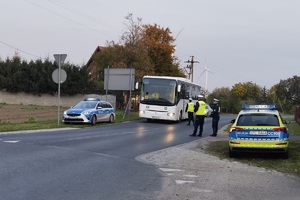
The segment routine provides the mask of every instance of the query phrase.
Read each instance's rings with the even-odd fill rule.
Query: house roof
[[[97,46],[95,50],[91,56],[86,64],[87,68],[93,61],[93,56],[99,52],[104,50],[106,48],[102,46]]]

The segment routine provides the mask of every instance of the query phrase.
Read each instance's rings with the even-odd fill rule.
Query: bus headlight
[[[140,110],[139,113],[141,114],[145,114],[145,111],[144,110]]]
[[[175,113],[167,113],[167,116],[172,117],[176,116],[175,115]]]

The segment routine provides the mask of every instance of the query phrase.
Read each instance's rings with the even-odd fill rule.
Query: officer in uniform
[[[215,137],[217,136],[218,128],[218,124],[220,117],[219,112],[220,114],[220,109],[219,104],[218,106],[219,100],[215,98],[214,98],[212,110],[212,124],[213,134],[212,134],[209,136]]]
[[[192,121],[194,126],[195,122],[194,124],[194,103],[192,102],[192,98],[189,98],[189,103],[187,104],[185,112],[188,112],[188,124],[186,125],[190,125],[191,120]]]
[[[199,132],[198,137],[202,137],[203,127],[205,118],[205,114],[206,104],[202,95],[198,95],[198,101],[196,102],[194,110],[195,114],[195,121],[193,134],[189,135],[195,137],[199,126]]]

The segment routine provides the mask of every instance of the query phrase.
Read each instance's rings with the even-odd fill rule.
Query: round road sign
[[[56,83],[58,84],[59,82],[59,69],[55,69],[52,74],[52,80]],[[66,82],[65,81],[67,77],[67,75],[64,69],[60,69],[60,83]]]

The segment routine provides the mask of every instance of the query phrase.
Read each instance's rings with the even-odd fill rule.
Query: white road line
[[[176,184],[182,185],[181,184],[193,183],[196,181],[192,181],[180,180],[175,180]]]
[[[183,175],[186,177],[195,178],[199,177],[200,176],[194,175]]]
[[[17,143],[21,141],[19,140],[15,141],[4,141],[2,142],[9,143]]]
[[[170,172],[181,171],[183,170],[177,169],[163,168],[158,168],[162,171],[165,172]]]

